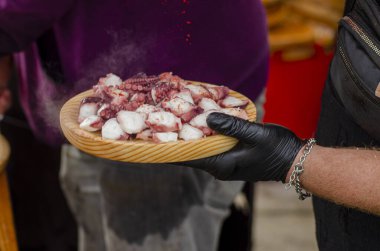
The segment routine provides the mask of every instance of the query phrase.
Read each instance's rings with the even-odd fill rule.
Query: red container
[[[276,53],[270,58],[269,78],[267,87],[264,122],[280,124],[292,130],[301,138],[309,138],[314,136],[320,112],[321,97],[325,81],[327,77],[328,68],[333,54],[332,52],[326,53],[322,48],[315,46],[316,53],[313,57],[305,60],[290,62],[284,62],[281,58],[280,53]]]

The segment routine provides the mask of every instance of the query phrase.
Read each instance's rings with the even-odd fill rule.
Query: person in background
[[[378,49],[380,45],[380,7],[377,0],[359,1],[349,0],[346,2],[345,15],[341,20],[338,35],[337,48],[331,64],[322,99],[322,106],[316,139],[302,140],[289,130],[278,125],[252,123],[219,113],[213,113],[208,116],[207,123],[213,129],[223,134],[239,139],[238,145],[230,151],[213,157],[181,164],[207,171],[215,177],[222,180],[267,181],[282,181],[289,188],[294,187],[300,199],[304,199],[313,194],[313,202],[316,224],[316,230],[319,249],[323,251],[338,250],[380,250],[379,232],[380,228],[380,186],[378,181],[380,176],[380,63]]]
[[[165,71],[172,71],[183,78],[225,85],[244,94],[253,100],[257,100],[266,83],[269,54],[264,10],[260,0],[222,2],[191,0],[155,0],[141,1],[135,0],[87,1],[65,0],[56,2],[45,0],[32,0],[14,1],[2,0],[0,4],[0,57],[13,55],[19,84],[18,90],[21,107],[28,125],[21,133],[8,123],[1,126],[10,139],[13,154],[10,164],[10,176],[18,238],[22,250],[75,250],[75,236],[72,219],[58,185],[58,170],[60,165],[60,181],[69,206],[78,225],[79,237],[79,250],[205,250],[210,251],[218,249],[218,238],[224,219],[229,215],[229,208],[234,197],[242,188],[243,182],[222,182],[203,172],[179,166],[169,169],[164,165],[142,165],[109,161],[89,156],[66,144],[60,149],[63,139],[59,129],[59,107],[70,97],[93,86],[100,77],[112,72],[125,79],[139,72],[158,74]],[[243,234],[238,228],[223,236],[223,241]],[[240,250],[245,250],[248,244],[244,244]]]
[[[77,250],[77,234],[75,221],[72,214],[69,209],[61,189],[58,175],[60,163],[60,146],[47,145],[44,141],[36,139],[27,122],[23,111],[19,104],[19,99],[17,82],[17,77],[11,63],[11,57],[1,57],[2,64],[0,67],[0,75],[6,77],[2,79],[3,87],[3,91],[0,95],[0,100],[7,101],[0,105],[1,114],[3,114],[3,118],[0,124],[1,128],[1,132],[9,142],[11,147],[11,155],[7,167],[8,178],[11,191],[12,206],[14,217],[14,221],[16,228],[16,234],[19,250]],[[12,106],[7,110],[10,104],[10,93],[12,93]],[[10,89],[5,88],[7,83]]]
[[[10,78],[11,70],[11,58],[9,57],[3,57],[1,58],[0,59],[0,108],[0,120],[4,119],[3,118],[4,113],[8,110],[11,104],[11,96],[10,92],[7,88],[7,83]]]

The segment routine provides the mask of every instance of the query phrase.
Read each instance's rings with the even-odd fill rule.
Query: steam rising
[[[64,103],[73,96],[85,90],[90,89],[97,83],[99,77],[104,76],[108,73],[113,73],[120,76],[124,79],[138,72],[144,71],[146,49],[150,39],[144,39],[144,43],[130,42],[129,32],[119,32],[109,31],[108,34],[111,38],[112,44],[108,51],[95,57],[89,65],[79,72],[80,79],[73,84],[66,84],[56,85],[41,69],[39,72],[38,80],[41,81],[37,88],[36,93],[38,100],[38,111],[33,111],[33,114],[38,114],[44,121],[45,125],[49,127],[48,130],[58,136],[60,134],[59,115],[60,110]],[[49,132],[42,132],[43,135]]]

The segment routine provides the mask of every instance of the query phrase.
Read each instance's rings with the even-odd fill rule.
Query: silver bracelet
[[[312,195],[304,189],[302,187],[300,181],[300,176],[303,172],[304,171],[304,167],[303,165],[306,158],[310,153],[313,146],[316,142],[317,141],[313,138],[312,138],[307,141],[307,142],[303,151],[303,153],[301,157],[300,156],[300,161],[296,164],[294,169],[291,174],[289,182],[285,185],[285,189],[288,190],[293,186],[295,187],[295,191],[299,196],[299,200],[303,200]]]

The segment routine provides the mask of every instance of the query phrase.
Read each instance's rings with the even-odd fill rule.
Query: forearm
[[[342,204],[348,207],[357,208],[361,210],[380,215],[380,151],[360,149],[326,148],[327,147],[314,146],[310,154],[306,159],[304,166],[305,171],[301,176],[301,182],[304,188],[313,194],[334,202],[338,204]],[[298,161],[302,150],[294,162],[295,163]],[[288,179],[293,167],[288,174]]]
[[[287,128],[272,124],[257,124],[238,118],[220,113],[211,113],[207,118],[208,127],[224,135],[236,137],[240,141],[236,147],[229,151],[219,155],[190,162],[188,165],[207,171],[215,177],[224,180],[265,181],[284,181],[289,182],[290,175],[294,169],[294,165],[298,163],[303,153],[303,141]],[[380,151],[367,149],[329,148],[315,145],[311,150],[304,163],[304,171],[300,176],[301,185],[312,194],[343,205],[380,215]]]

